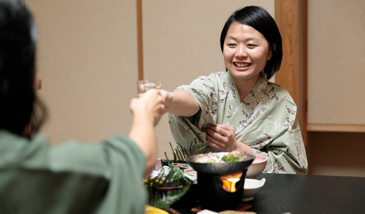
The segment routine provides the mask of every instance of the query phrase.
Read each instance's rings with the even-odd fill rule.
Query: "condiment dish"
[[[266,181],[265,177],[260,180],[254,179],[245,179],[243,195],[243,201],[248,201],[253,199],[255,195],[259,192],[264,185]]]

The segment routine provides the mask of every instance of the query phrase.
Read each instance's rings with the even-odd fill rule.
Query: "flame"
[[[240,172],[235,174],[229,175],[225,175],[220,177],[220,179],[222,183],[222,187],[225,191],[230,192],[236,192],[236,188],[235,186],[238,181],[240,181],[241,175],[242,177],[242,172]]]

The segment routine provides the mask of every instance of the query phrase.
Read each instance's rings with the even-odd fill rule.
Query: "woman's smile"
[[[252,63],[242,62],[235,62],[233,63],[237,70],[247,70],[251,64]]]

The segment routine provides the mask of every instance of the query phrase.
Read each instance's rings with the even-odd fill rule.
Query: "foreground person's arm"
[[[129,133],[129,138],[135,142],[138,145],[145,155],[146,159],[146,167],[145,176],[149,175],[154,167],[157,156],[157,146],[155,132],[154,128],[160,120],[162,115],[166,112],[165,107],[162,96],[160,94],[160,90],[149,90],[143,95],[139,99],[135,98],[131,100],[130,108],[133,114],[133,120],[130,132]]]

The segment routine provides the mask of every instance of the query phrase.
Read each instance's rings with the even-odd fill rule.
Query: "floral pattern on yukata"
[[[241,103],[237,88],[233,76],[228,72],[213,73],[208,76],[201,76],[196,79],[189,85],[180,86],[175,90],[184,89],[190,92],[198,102],[201,108],[197,114],[191,117],[183,117],[169,114],[169,123],[172,134],[176,142],[184,146],[194,146],[206,142],[206,136],[205,131],[207,124],[224,124],[234,127],[237,140],[250,146],[253,150],[254,155],[264,156],[268,158],[267,166],[264,172],[273,173],[306,173],[308,165],[304,146],[298,122],[296,118],[297,108],[293,100],[287,91],[276,84],[269,82],[261,73],[256,84]]]

